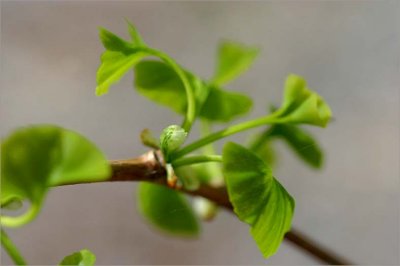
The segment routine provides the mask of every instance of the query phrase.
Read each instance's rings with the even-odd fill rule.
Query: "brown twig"
[[[115,160],[110,162],[112,169],[112,176],[107,181],[145,181],[159,184],[167,186],[166,173],[161,154],[157,151],[150,151],[137,158],[122,160]],[[351,263],[341,258],[331,251],[321,246],[298,230],[292,227],[291,231],[285,234],[285,239],[305,252],[324,263],[334,265],[351,265]],[[212,201],[230,211],[233,211],[233,207],[229,199],[226,189],[223,187],[216,188],[211,186],[203,185],[196,190],[186,190],[183,188],[179,190],[185,193],[206,198]]]

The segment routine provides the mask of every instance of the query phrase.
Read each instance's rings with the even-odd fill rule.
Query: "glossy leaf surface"
[[[200,230],[199,224],[192,209],[188,203],[185,197],[178,192],[163,186],[144,182],[141,182],[139,186],[138,195],[138,209],[145,219],[156,228],[162,231],[172,235],[193,237],[199,235]]]
[[[234,206],[234,210],[240,219],[251,226],[251,234],[255,240],[260,250],[265,257],[269,257],[275,253],[283,239],[286,232],[289,231],[294,210],[294,200],[277,180],[272,175],[271,169],[267,166],[263,160],[247,149],[235,143],[230,142],[224,145],[223,154],[223,170],[230,200]]]

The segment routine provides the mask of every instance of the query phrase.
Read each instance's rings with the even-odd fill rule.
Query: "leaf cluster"
[[[330,108],[320,95],[309,88],[304,78],[290,73],[285,81],[282,104],[269,114],[232,125],[233,120],[248,114],[253,104],[250,96],[228,90],[227,85],[249,69],[260,52],[258,48],[234,42],[222,42],[218,48],[215,71],[210,79],[202,78],[180,65],[167,54],[146,44],[133,25],[128,22],[130,40],[126,40],[105,29],[100,28],[100,39],[105,49],[97,75],[96,95],[103,95],[129,71],[133,69],[134,87],[138,93],[153,102],[166,107],[184,117],[181,125],[168,125],[157,139],[149,130],[144,130],[141,135],[142,143],[154,149],[161,149],[167,181],[171,189],[143,182],[138,187],[138,209],[145,219],[156,228],[171,235],[197,238],[201,231],[199,219],[212,220],[219,210],[215,203],[202,198],[195,198],[192,206],[186,197],[176,190],[183,186],[187,190],[196,190],[203,184],[215,187],[226,187],[230,200],[239,219],[250,226],[250,232],[264,257],[269,257],[277,251],[284,236],[290,229],[295,206],[294,200],[274,175],[272,167],[275,155],[272,144],[277,139],[284,140],[302,160],[313,168],[320,168],[323,161],[323,153],[316,140],[302,128],[303,124],[325,127],[332,116]],[[35,218],[41,208],[47,192],[51,187],[66,184],[91,182],[105,180],[110,176],[110,168],[103,154],[88,140],[74,131],[51,125],[36,125],[17,130],[2,142],[1,207],[5,209],[20,208],[26,199],[31,203],[27,212],[18,216],[0,216],[1,225],[11,227],[21,226]],[[255,128],[261,128],[246,147],[232,142],[225,143],[221,156],[216,153],[213,143],[228,136]],[[59,265],[93,265],[96,261],[94,256],[89,250],[82,250],[65,258]],[[184,144],[196,121],[201,123],[201,137],[189,144]],[[226,124],[226,128],[214,132],[212,128],[215,123]]]
[[[218,132],[210,133],[211,123],[228,123],[248,113],[252,106],[252,101],[247,95],[226,90],[225,86],[249,69],[259,53],[260,49],[233,42],[224,42],[219,46],[214,74],[210,79],[201,78],[178,64],[162,52],[149,47],[143,42],[127,42],[102,28],[100,35],[107,54],[119,52],[118,58],[129,62],[134,71],[134,86],[139,93],[155,103],[165,106],[175,112],[185,116],[181,127],[174,125],[167,127],[161,135],[159,145],[166,161],[169,184],[178,184],[195,189],[202,183],[226,186],[235,211],[239,218],[251,226],[251,232],[263,254],[267,257],[275,253],[285,233],[289,230],[294,209],[294,201],[284,188],[272,175],[270,166],[273,155],[271,143],[276,139],[283,139],[307,164],[318,169],[322,164],[322,152],[317,143],[310,134],[300,128],[297,124],[307,124],[325,127],[331,116],[330,108],[320,96],[309,88],[302,77],[292,74],[287,77],[285,84],[282,104],[269,115],[232,126]],[[177,232],[176,227],[165,222],[172,218],[166,219],[158,208],[176,197],[177,192],[161,193],[156,186],[144,184],[146,193],[141,188],[138,199],[141,212],[152,224],[164,231]],[[222,156],[216,155],[211,143],[233,134],[256,127],[271,125],[257,134],[247,148],[230,143],[225,145]],[[183,146],[192,124],[197,118],[209,127],[200,139],[189,145]],[[193,228],[192,235],[198,235],[197,221],[188,218],[188,202],[176,201],[172,208],[186,210],[181,213],[168,214],[176,219],[192,221],[192,226],[182,226],[182,228]],[[105,74],[116,77],[114,83],[122,76],[112,74],[125,72],[125,67],[117,68],[106,60],[102,60],[98,75],[98,81],[106,80]],[[216,210],[210,202],[202,206],[202,213],[211,213],[204,210]],[[148,56],[156,56],[159,60],[141,59],[146,51]],[[135,30],[133,39],[142,39]],[[220,164],[213,161],[222,161],[223,169]],[[130,57],[141,58],[129,61]],[[104,87],[100,81],[98,89]],[[158,210],[159,216],[154,214],[154,210]],[[197,150],[194,156],[188,155]]]

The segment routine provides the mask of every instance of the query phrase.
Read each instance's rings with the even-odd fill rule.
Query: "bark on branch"
[[[110,182],[119,181],[145,181],[167,186],[166,173],[161,154],[157,151],[150,151],[137,158],[122,160],[114,160],[109,162],[112,168],[112,176],[106,181]],[[320,261],[327,264],[336,265],[350,265],[353,264],[340,257],[330,250],[322,247],[317,243],[306,236],[298,230],[293,228],[285,235],[285,239],[289,242]],[[198,189],[193,191],[184,189],[176,189],[178,190],[191,195],[204,197],[214,202],[220,206],[232,212],[233,211],[233,207],[229,200],[227,192],[224,187],[217,188],[205,185],[201,185]]]

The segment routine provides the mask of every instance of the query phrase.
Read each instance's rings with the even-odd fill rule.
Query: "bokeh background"
[[[105,96],[97,98],[94,94],[96,72],[103,49],[98,39],[98,27],[103,26],[127,38],[125,17],[134,22],[147,43],[172,55],[181,64],[204,77],[210,77],[214,69],[216,46],[221,39],[230,39],[260,46],[263,52],[250,71],[230,85],[231,89],[244,91],[254,98],[253,117],[262,115],[270,103],[280,103],[284,79],[289,72],[305,76],[311,87],[320,93],[332,107],[336,119],[327,129],[309,128],[319,140],[326,153],[325,167],[320,171],[315,171],[302,164],[283,144],[278,144],[281,159],[275,174],[298,201],[293,224],[325,246],[360,264],[399,264],[399,95],[400,1],[369,1],[175,2],[19,1],[1,1],[1,138],[20,126],[36,123],[53,123],[78,131],[93,140],[112,159],[133,157],[145,151],[137,138],[142,128],[148,127],[157,132],[167,125],[180,122],[180,118],[172,112],[149,102],[132,90],[132,75],[128,75]],[[82,248],[89,248],[97,254],[99,264],[318,264],[285,241],[277,254],[267,261],[263,259],[248,232],[248,227],[223,211],[213,223],[204,224],[202,236],[197,240],[172,239],[151,230],[136,212],[134,193],[136,185],[130,183],[73,186],[54,189],[49,195],[39,219],[22,228],[8,231],[31,264],[54,265],[65,255]],[[10,260],[2,250],[1,265],[9,264]],[[244,140],[243,134],[231,139]]]

